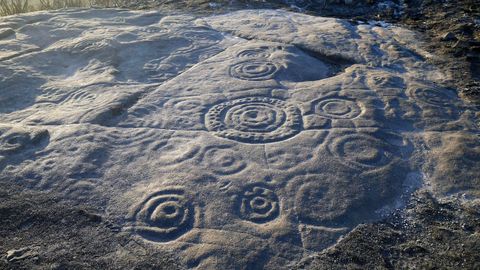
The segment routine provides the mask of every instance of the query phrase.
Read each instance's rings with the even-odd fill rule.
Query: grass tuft
[[[29,4],[29,0],[0,0],[0,16],[5,16],[28,12],[33,10]]]

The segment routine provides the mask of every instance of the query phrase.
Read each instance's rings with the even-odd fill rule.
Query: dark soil
[[[472,202],[463,202],[456,200],[441,203],[424,191],[414,195],[407,208],[377,223],[361,225],[330,249],[304,260],[297,265],[295,269],[455,269],[480,269],[480,205]],[[393,1],[393,5],[383,6],[378,3],[387,1],[375,0],[354,1],[350,6],[341,1],[330,1],[325,4],[323,0],[301,1],[311,3],[302,10],[292,7],[284,1],[218,1],[219,5],[212,7],[209,1],[184,1],[184,6],[178,1],[167,1],[169,8],[176,10],[186,10],[203,15],[226,12],[246,8],[283,8],[318,16],[336,17],[356,21],[365,21],[376,20],[396,24],[422,33],[429,52],[439,57],[432,63],[453,76],[447,86],[456,89],[460,96],[467,101],[480,104],[480,2],[476,0],[419,0]]]
[[[434,269],[480,269],[480,204],[466,203],[453,200],[448,202],[439,202],[433,198],[426,192],[421,192],[414,197],[406,210],[395,214],[386,220],[378,223],[359,226],[334,247],[300,262],[295,269]]]
[[[136,242],[129,237],[120,235],[118,227],[105,220],[97,210],[63,203],[58,199],[46,193],[26,191],[20,192],[21,187],[4,187],[0,191],[0,269],[10,269],[14,270],[25,269],[148,269],[181,269],[175,262],[173,255],[160,252],[140,242]]]
[[[480,2],[477,0],[409,0],[404,14],[398,22],[423,33],[430,42],[429,50],[438,55],[444,55],[453,61],[443,68],[448,69],[454,74],[454,79],[451,83],[458,88],[461,96],[475,102],[480,103]]]
[[[353,1],[357,3],[349,8],[333,6],[321,9],[313,4],[309,11],[315,14],[357,20],[381,20],[399,25],[423,33],[427,45],[425,49],[435,55],[442,56],[444,60],[434,63],[442,69],[453,74],[453,79],[449,82],[449,86],[457,89],[461,97],[480,104],[480,2],[476,0],[406,0],[402,3],[397,0],[394,5],[386,6],[378,5],[384,1],[379,0]]]
[[[118,233],[119,228],[105,220],[100,210],[64,203],[47,193],[25,191],[20,187],[1,187],[0,197],[0,269],[178,269],[174,255],[161,252]],[[398,212],[378,223],[361,225],[343,239],[335,246],[316,255],[305,259],[297,265],[296,269],[480,269],[480,204],[453,200],[446,202],[439,202],[426,192],[420,192],[414,196],[405,210]],[[455,76],[450,83],[467,100],[480,103],[480,3],[476,0],[406,0],[402,9],[397,6],[382,8],[376,0],[365,0],[349,5],[319,1],[314,1],[302,11],[313,15],[330,16],[355,20],[382,20],[400,25],[421,32],[429,45],[427,49],[433,54],[441,56],[444,60],[434,63]],[[202,0],[186,1],[175,0],[167,1],[163,0],[143,5],[149,7],[162,5],[162,9],[188,11],[202,15],[218,13],[247,8],[284,8],[298,10],[280,1],[216,1],[220,5],[211,5],[211,1]]]

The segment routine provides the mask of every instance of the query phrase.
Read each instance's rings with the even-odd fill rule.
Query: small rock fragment
[[[6,258],[8,262],[13,262],[29,258],[37,256],[37,253],[29,247],[26,247],[18,249],[14,249],[7,251],[7,253]]]
[[[95,222],[101,222],[103,217],[95,213],[89,212],[85,210],[82,209],[78,211],[79,214],[84,216],[88,218],[90,221]]]
[[[458,39],[455,34],[451,32],[448,32],[444,34],[441,38],[442,41],[453,41],[458,40]]]

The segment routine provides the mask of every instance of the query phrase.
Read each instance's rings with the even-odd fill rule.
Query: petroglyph
[[[239,58],[248,58],[252,59],[265,58],[269,58],[271,55],[271,48],[268,46],[262,46],[254,48],[244,49],[243,49],[237,52],[236,56]]]
[[[444,74],[427,61],[412,32],[392,25],[386,26],[319,17],[279,10],[247,10],[201,18],[179,14],[170,17],[157,11],[100,10],[88,9],[33,13],[0,19],[0,76],[0,179],[3,185],[15,185],[44,192],[80,207],[86,205],[104,211],[105,218],[122,228],[122,239],[176,254],[180,265],[200,269],[260,268],[265,269],[286,269],[305,256],[329,248],[358,225],[375,221],[404,205],[413,191],[428,186],[435,196],[456,196],[468,199],[478,197],[478,108],[465,102],[446,84],[451,74]],[[300,7],[306,7],[311,1],[290,1]]]
[[[315,113],[327,118],[336,119],[351,119],[357,117],[361,112],[360,108],[355,101],[350,100],[346,99],[334,98],[330,98],[332,99],[328,99],[317,101],[315,105],[314,104],[315,109]]]
[[[280,209],[279,201],[277,196],[270,188],[259,185],[254,185],[256,186],[251,186],[245,189],[239,197],[240,216],[244,219],[252,222],[259,223],[263,223],[271,221],[277,218],[280,212],[279,207]]]
[[[166,242],[174,240],[189,231],[192,227],[194,222],[193,220],[195,216],[193,207],[183,189],[179,187],[174,187],[153,193],[146,198],[133,213],[135,222],[132,228],[135,232],[146,239],[157,242]]]
[[[202,160],[206,163],[206,168],[210,169],[219,174],[232,174],[237,173],[245,169],[247,165],[245,161],[233,150],[226,146],[218,145],[220,146],[207,147],[204,152]]]
[[[301,117],[299,109],[280,100],[266,97],[247,97],[219,104],[212,107],[208,112],[206,116],[206,124],[208,129],[221,137],[225,137],[234,140],[250,143],[267,143],[286,139],[295,135],[301,131]]]
[[[272,62],[265,60],[257,59],[259,60],[249,60],[238,63],[230,67],[229,71],[231,76],[243,80],[249,80],[256,81],[273,79],[279,68],[278,65]]]
[[[401,148],[407,146],[408,142],[399,136],[392,134],[386,134],[383,136],[378,138],[368,133],[349,133],[336,137],[330,137],[333,138],[329,141],[328,148],[330,153],[347,166],[360,170],[370,170],[385,166],[389,164],[394,160],[402,157],[402,153]]]

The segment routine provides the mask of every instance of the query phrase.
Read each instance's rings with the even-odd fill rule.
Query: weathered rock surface
[[[395,26],[384,27],[272,10],[243,11],[211,17],[169,16],[156,12],[136,12],[120,10],[77,10],[34,14],[5,18],[1,22],[2,27],[9,29],[0,41],[0,179],[4,185],[13,184],[36,191],[49,191],[63,202],[90,206],[102,212],[103,219],[121,228],[119,235],[139,241],[158,251],[175,253],[183,266],[200,269],[259,268],[275,269],[288,268],[303,257],[327,248],[358,225],[376,220],[400,207],[417,188],[430,188],[435,196],[463,196],[469,199],[479,199],[480,147],[478,109],[458,98],[455,91],[441,86],[450,77],[424,61],[431,56],[423,51],[414,33]]]

